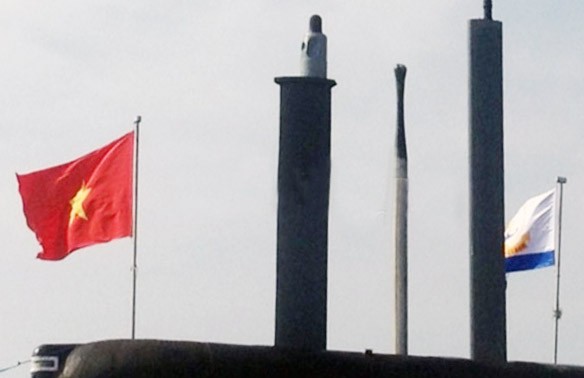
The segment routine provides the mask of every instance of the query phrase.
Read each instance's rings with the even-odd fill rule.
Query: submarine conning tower
[[[106,340],[80,344],[49,344],[38,346],[31,360],[31,378],[140,378],[153,377],[182,378],[205,377],[221,378],[256,377],[314,378],[327,377],[363,378],[392,377],[425,378],[481,377],[512,378],[584,378],[584,367],[500,361],[475,354],[472,359],[377,354],[370,350],[362,353],[326,351],[327,248],[328,206],[330,179],[330,94],[335,82],[326,78],[326,53],[326,39],[322,34],[320,17],[314,16],[302,50],[302,76],[276,78],[281,90],[280,140],[280,159],[278,171],[278,216],[276,334],[276,346],[252,346],[164,340]],[[311,38],[318,38],[320,49],[311,49]],[[476,106],[485,100],[479,95]],[[494,88],[497,93],[499,84],[495,83]]]
[[[317,15],[310,18],[310,28],[301,46],[301,76],[275,78],[276,83],[280,85],[280,125],[278,179],[277,240],[277,264],[275,346],[313,350],[326,350],[327,304],[328,219],[331,161],[331,88],[337,83],[326,78],[326,37],[322,32],[322,19]]]

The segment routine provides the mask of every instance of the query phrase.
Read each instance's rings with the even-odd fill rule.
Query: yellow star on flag
[[[70,227],[74,221],[78,217],[87,220],[87,216],[86,215],[83,207],[83,203],[89,194],[91,189],[86,186],[84,180],[81,187],[76,194],[70,201],[71,209],[69,223]]]

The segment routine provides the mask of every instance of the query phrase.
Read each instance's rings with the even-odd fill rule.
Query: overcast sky
[[[25,222],[14,172],[25,173],[69,161],[106,144],[131,130],[137,114],[143,116],[140,144],[137,337],[265,345],[273,344],[274,325],[279,88],[272,79],[299,74],[300,45],[312,14],[321,14],[328,41],[328,76],[339,84],[332,90],[332,162],[329,249],[328,349],[393,353],[393,252],[395,93],[394,65],[407,64],[406,120],[410,181],[409,253],[411,355],[469,357],[468,22],[483,15],[481,0],[239,1],[3,0],[0,4],[0,129],[0,241],[0,369],[28,359],[35,347],[44,343],[79,343],[131,336],[132,239],[123,239],[77,251],[61,262],[35,260],[39,245]],[[507,221],[527,198],[553,188],[558,175],[566,176],[562,244],[562,309],[559,362],[584,366],[584,253],[584,195],[584,27],[584,2],[575,0],[494,1],[493,18],[503,21],[504,50],[505,182]],[[553,317],[555,268],[509,275],[507,295],[508,359],[551,363],[553,352]],[[28,366],[3,373],[7,377],[26,377]]]

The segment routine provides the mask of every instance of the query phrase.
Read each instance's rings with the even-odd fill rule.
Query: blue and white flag
[[[555,189],[531,198],[525,202],[509,223],[505,231],[505,256],[506,272],[512,272],[540,268],[554,265],[555,233]]]

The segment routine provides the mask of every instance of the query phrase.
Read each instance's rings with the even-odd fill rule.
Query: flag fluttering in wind
[[[134,132],[131,132],[103,147],[73,161],[54,167],[22,175],[17,174],[17,178],[27,224],[34,233],[42,248],[37,258],[47,260],[61,260],[75,250],[98,243],[107,242],[113,239],[132,236],[133,206],[133,174]]]
[[[540,268],[554,265],[555,233],[555,190],[551,190],[526,201],[509,223],[505,232],[505,254],[506,272],[512,272]]]

